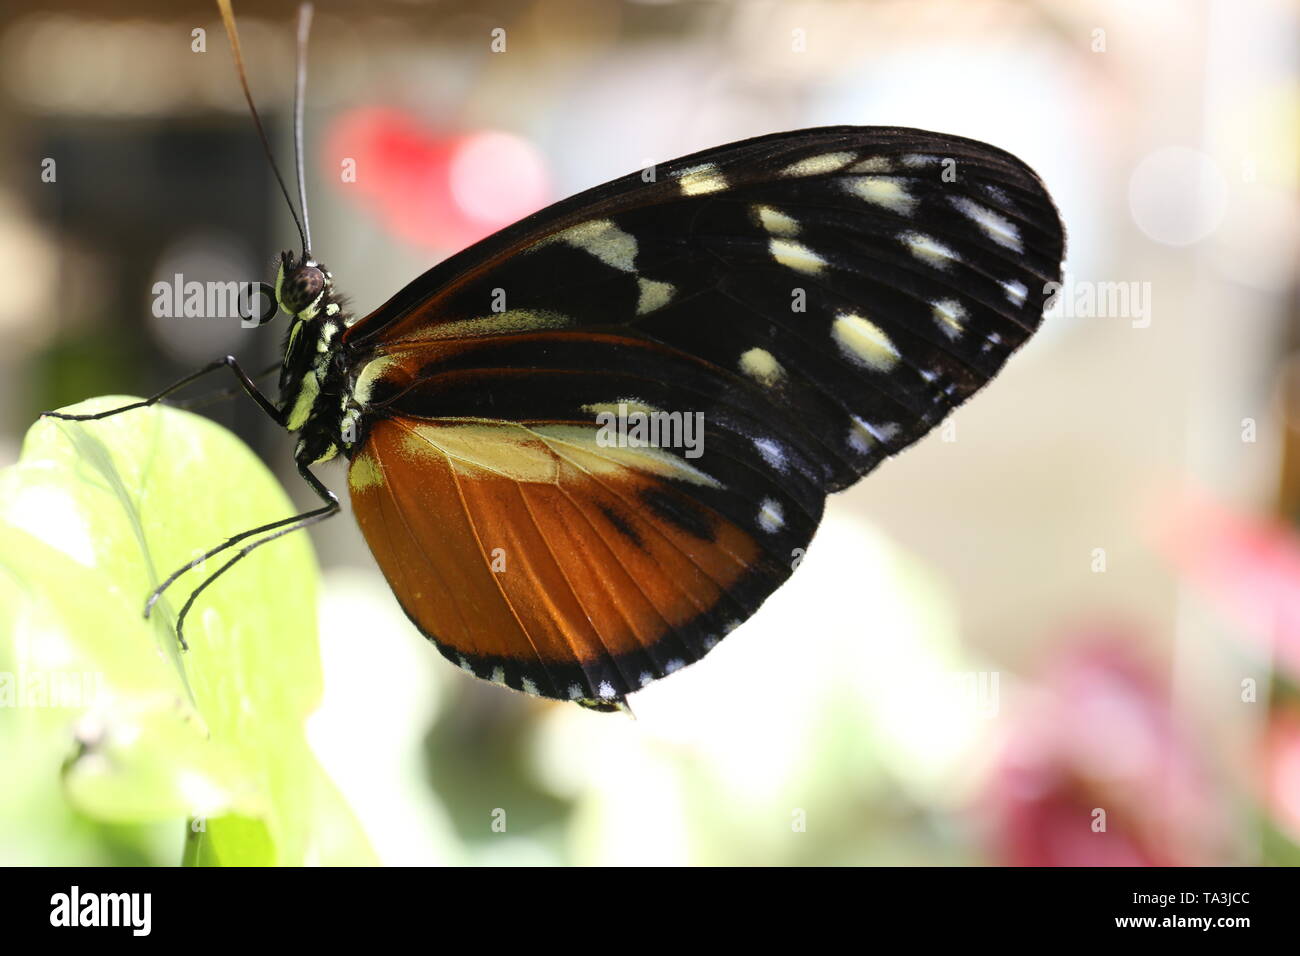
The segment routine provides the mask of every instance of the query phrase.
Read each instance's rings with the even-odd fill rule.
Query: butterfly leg
[[[245,390],[242,384],[198,395],[192,398],[174,400],[167,403],[173,407],[190,410],[204,407],[242,394]],[[282,362],[278,360],[250,376],[254,382],[259,381],[276,372],[282,368]]]
[[[188,375],[159,392],[144,400],[93,414],[73,414],[51,411],[42,412],[42,416],[75,421],[99,420],[132,410],[151,406],[202,377],[222,368],[229,368],[239,380],[240,387],[257,402],[264,412],[283,427],[285,423],[283,413],[263,394],[254,381],[242,368],[233,356],[228,355],[215,361]]]
[[[209,576],[192,592],[179,613],[176,625],[177,637],[182,649],[189,649],[183,635],[185,619],[199,595],[219,577],[256,548],[278,538],[329,518],[341,511],[338,497],[309,471],[306,464],[299,462],[298,472],[322,501],[321,507],[252,529],[235,536],[204,554],[200,560],[205,560],[231,547],[238,542],[260,534],[265,535],[244,546],[229,560]],[[154,606],[168,586],[193,567],[193,562],[177,570],[153,591],[145,606],[144,616],[148,618]]]

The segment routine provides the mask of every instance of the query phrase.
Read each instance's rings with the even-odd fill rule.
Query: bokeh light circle
[[[1129,181],[1129,205],[1132,218],[1141,231],[1155,241],[1172,246],[1184,246],[1200,241],[1215,232],[1223,221],[1227,204],[1227,184],[1215,161],[1203,152],[1185,147],[1166,147],[1149,154],[1140,161],[1134,169]]]

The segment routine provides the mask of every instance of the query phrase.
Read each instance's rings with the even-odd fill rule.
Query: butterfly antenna
[[[304,106],[307,70],[307,48],[313,13],[313,6],[309,1],[300,5],[298,24],[296,82],[294,110],[295,149],[297,178],[304,236],[304,257],[311,248],[311,239],[304,171]]]
[[[305,256],[309,246],[308,236],[295,208],[289,191],[276,163],[268,140],[252,97],[247,79],[240,45],[230,0],[217,0],[223,22],[229,38],[238,75],[253,121],[271,167],[288,205],[300,235]]]

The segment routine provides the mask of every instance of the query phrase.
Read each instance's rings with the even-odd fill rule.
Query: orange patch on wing
[[[420,629],[456,654],[503,657],[537,665],[544,674],[546,662],[581,664],[651,646],[718,603],[760,554],[753,537],[690,498],[689,487],[710,484],[711,479],[665,451],[597,447],[594,427],[528,426],[496,421],[446,422],[389,419],[376,422],[351,467],[349,482],[355,516],[394,592]],[[691,518],[677,523],[651,507],[645,493],[666,498]]]

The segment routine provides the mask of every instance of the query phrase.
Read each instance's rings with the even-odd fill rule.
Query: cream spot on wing
[[[613,699],[616,695],[614,688],[610,682],[606,681],[602,681],[599,686],[597,692],[599,697],[603,699]]]
[[[889,173],[892,169],[892,164],[886,157],[869,157],[855,164],[849,168],[848,172],[859,174],[878,173]]]
[[[843,354],[855,362],[880,371],[887,371],[895,365],[899,358],[899,352],[883,330],[862,316],[850,313],[842,313],[836,316],[832,326],[832,336]]]
[[[372,488],[382,487],[384,483],[383,475],[377,464],[369,453],[364,452],[353,459],[349,469],[348,480],[350,488],[355,491],[365,491]]]
[[[848,445],[855,451],[862,454],[872,453],[877,447],[884,445],[893,439],[899,433],[899,425],[892,423],[888,423],[881,425],[874,425],[856,416],[852,416],[847,439]]]
[[[671,479],[714,488],[723,487],[716,479],[692,465],[685,459],[664,448],[653,446],[631,446],[624,448],[601,445],[598,440],[599,430],[591,427],[555,424],[534,426],[526,430],[544,442],[552,456],[577,464],[592,475],[622,476],[629,471],[655,474]]]
[[[667,304],[671,299],[676,289],[672,283],[642,278],[638,278],[639,297],[637,309],[637,314],[642,315],[660,308]]]
[[[396,364],[396,359],[386,356],[380,356],[367,363],[358,374],[352,392],[355,402],[363,406],[368,403],[375,383],[381,378],[386,369]]]
[[[802,159],[782,169],[780,175],[788,177],[803,177],[827,174],[841,169],[855,158],[853,153],[845,152],[832,152]]]
[[[477,480],[493,475],[524,483],[558,483],[561,466],[580,468],[594,476],[624,477],[628,472],[641,472],[708,487],[722,487],[718,481],[665,448],[646,445],[622,447],[600,444],[601,430],[594,425],[586,426],[553,424],[529,426],[498,421],[474,420],[460,422],[412,420],[403,426],[403,452],[413,458],[441,454],[458,474]]]
[[[802,244],[789,239],[779,238],[772,238],[769,243],[770,252],[778,263],[801,272],[812,274],[820,273],[827,263],[823,258]]]
[[[784,369],[770,352],[761,348],[752,348],[743,353],[739,359],[739,366],[741,371],[761,384],[768,387],[776,385],[785,375]]]
[[[470,338],[481,336],[533,331],[563,327],[571,324],[570,318],[558,312],[542,310],[511,309],[504,312],[481,317],[428,325],[421,330],[418,338],[410,337],[399,340],[405,342]]]
[[[639,682],[641,687],[645,687],[654,681],[654,675],[647,671],[643,671],[639,676]]]
[[[570,699],[580,699],[582,696],[582,689],[577,683],[569,685],[568,692]]]
[[[465,671],[473,675],[475,673],[472,664],[465,657],[461,656],[459,659],[459,666]]]
[[[728,185],[725,177],[714,164],[708,163],[682,170],[678,175],[679,186],[683,194],[687,196],[705,194],[726,189]]]
[[[772,236],[793,237],[799,233],[800,227],[797,221],[790,216],[770,206],[762,205],[757,205],[753,207],[759,223],[764,230]]]
[[[907,190],[902,180],[890,177],[864,176],[844,180],[844,188],[865,201],[908,216],[914,211],[917,201]]]
[[[637,246],[635,237],[619,228],[611,219],[601,219],[583,222],[548,236],[534,244],[531,249],[542,248],[557,242],[562,242],[589,253],[608,265],[625,272],[633,272]]]
[[[500,666],[495,666],[491,673],[490,680],[494,684],[505,685],[505,678],[504,669]]]
[[[782,506],[779,502],[771,498],[765,498],[758,513],[758,523],[765,532],[774,533],[785,525]]]
[[[948,269],[953,262],[960,262],[960,257],[946,246],[931,237],[915,232],[906,232],[900,235],[901,240],[915,257],[939,269]]]
[[[593,415],[612,415],[616,417],[634,414],[650,415],[662,413],[661,409],[643,402],[636,398],[630,397],[626,398],[620,398],[614,401],[586,404],[582,406],[582,410]]]
[[[1008,300],[1014,305],[1019,306],[1024,303],[1027,293],[1027,287],[1021,281],[1012,279],[1003,282],[1002,286],[1006,293]]]
[[[521,687],[524,692],[532,696],[540,696],[540,692],[536,685],[531,679],[524,677],[521,681]]]
[[[960,336],[964,331],[964,321],[966,317],[966,311],[962,305],[955,300],[947,299],[932,303],[933,315],[941,330],[950,338],[954,339]]]
[[[1023,251],[1023,246],[1018,229],[1012,222],[991,209],[983,206],[964,196],[949,197],[953,205],[961,212],[978,225],[985,234],[999,244],[1016,251]]]
[[[671,674],[685,666],[685,660],[675,658],[669,661],[668,661],[664,668],[665,674]]]

